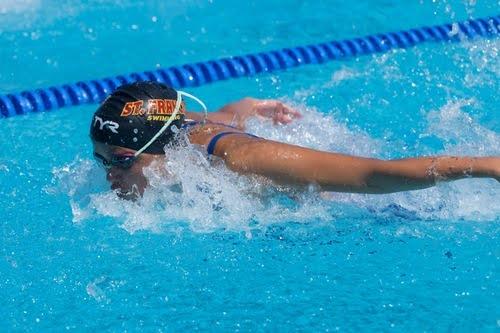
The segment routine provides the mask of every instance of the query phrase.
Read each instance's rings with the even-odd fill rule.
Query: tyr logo
[[[97,116],[95,116],[94,119],[94,128],[99,122],[99,129],[102,130],[104,129],[102,128],[106,128],[108,129],[114,133],[118,133],[117,129],[119,128],[119,124],[115,122],[107,120],[105,121],[103,121],[103,119]]]

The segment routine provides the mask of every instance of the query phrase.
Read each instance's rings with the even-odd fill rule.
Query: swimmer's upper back
[[[210,155],[214,154],[216,146],[220,139],[229,135],[240,135],[252,137],[257,137],[253,135],[245,132],[240,129],[233,126],[220,123],[210,122],[212,121],[201,122],[188,119],[183,127],[188,130],[188,135],[191,143],[201,145],[207,148],[207,153]]]

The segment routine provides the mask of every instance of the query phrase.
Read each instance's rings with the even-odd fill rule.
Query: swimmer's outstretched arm
[[[214,153],[224,159],[228,167],[234,171],[246,174],[255,174],[267,177],[281,184],[298,185],[316,184],[323,190],[327,191],[369,193],[387,193],[421,189],[433,186],[439,181],[445,181],[471,177],[491,177],[500,181],[500,157],[459,157],[445,156],[412,158],[393,160],[380,160],[319,151],[273,141],[233,135],[224,137],[219,142]]]
[[[268,99],[262,100],[247,97],[241,100],[226,105],[217,111],[208,114],[208,120],[236,127],[244,131],[246,122],[249,118],[256,117],[272,120],[275,124],[286,124],[292,122],[294,119],[302,117],[300,113],[287,105],[277,100]],[[186,117],[196,120],[202,120],[203,115],[198,113],[188,112]]]

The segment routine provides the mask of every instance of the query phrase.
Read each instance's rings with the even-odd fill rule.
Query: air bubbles
[[[133,137],[133,139],[132,139],[134,143],[138,141],[137,137]]]
[[[32,31],[30,34],[31,41],[32,40],[34,41],[40,39],[41,35],[41,32],[39,31]]]

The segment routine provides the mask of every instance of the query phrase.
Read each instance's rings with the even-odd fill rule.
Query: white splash
[[[41,0],[0,0],[0,14],[17,14],[27,12],[32,12],[36,10],[41,7]]]
[[[446,152],[450,154],[469,155],[500,155],[500,135],[497,133],[479,124],[467,113],[462,110],[465,107],[477,105],[478,103],[474,98],[469,99],[461,99],[454,101],[448,101],[440,110],[432,111],[427,114],[428,128],[426,135],[435,135],[445,142]]]
[[[465,84],[467,88],[480,87],[486,87],[494,89],[494,91],[498,91],[498,78],[500,74],[500,56],[499,58],[500,42],[498,39],[486,39],[482,40],[465,41],[459,45],[466,50],[468,59],[467,63],[463,61],[460,63],[467,69],[464,79]]]
[[[497,181],[490,179],[465,179],[449,183],[440,183],[436,187],[423,190],[382,195],[344,194],[334,194],[330,196],[332,200],[347,203],[351,203],[364,207],[373,212],[388,216],[397,216],[415,219],[464,219],[476,221],[489,221],[498,219],[500,215],[500,206],[497,201],[500,196],[500,187]],[[471,116],[461,109],[476,102],[472,99],[449,102],[440,109],[428,113],[428,132],[424,135],[434,135],[446,142],[445,149],[439,155],[455,155],[462,156],[473,155],[477,156],[500,155],[500,135],[478,124]]]
[[[320,112],[315,108],[308,108],[302,105],[295,104],[291,101],[288,103],[303,113],[304,117],[298,121],[292,123],[285,126],[274,126],[268,122],[264,122],[254,119],[248,122],[248,130],[256,135],[274,140],[321,150],[339,152],[358,155],[368,157],[375,156],[381,152],[382,142],[372,138],[362,131],[350,129],[344,124],[336,120],[333,116],[324,114]],[[328,113],[333,110],[322,110]]]

